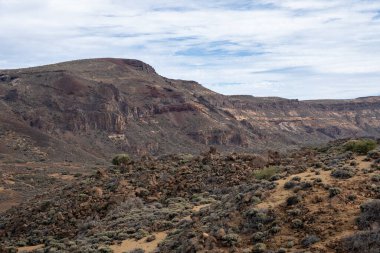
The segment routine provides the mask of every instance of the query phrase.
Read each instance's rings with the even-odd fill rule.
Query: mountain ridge
[[[302,100],[271,97],[235,96],[222,95],[206,88],[194,81],[175,80],[161,76],[150,65],[138,60],[114,58],[100,58],[79,60],[28,68],[8,70],[0,70],[0,108],[1,128],[0,139],[9,146],[0,147],[0,154],[10,159],[16,154],[12,149],[18,149],[21,142],[28,147],[21,159],[27,159],[40,152],[40,159],[73,160],[92,158],[107,159],[114,153],[126,152],[137,155],[151,154],[159,155],[177,152],[198,153],[211,145],[217,146],[220,150],[233,151],[261,151],[272,148],[287,150],[301,146],[318,144],[339,138],[348,138],[366,136],[380,137],[380,97],[372,97],[338,100]],[[43,145],[38,142],[38,138],[33,135],[43,134],[49,140]],[[29,154],[29,150],[37,150]]]

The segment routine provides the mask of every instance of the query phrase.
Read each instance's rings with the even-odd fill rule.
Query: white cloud
[[[23,67],[81,58],[108,57],[120,57],[141,59],[153,65],[161,75],[174,78],[193,79],[215,90],[226,94],[243,93],[254,95],[308,98],[338,98],[380,94],[380,20],[374,19],[380,9],[380,1],[332,0],[282,0],[234,1],[230,0],[200,1],[169,0],[163,1],[75,0],[0,0],[0,68]],[[235,85],[222,85],[228,83]]]

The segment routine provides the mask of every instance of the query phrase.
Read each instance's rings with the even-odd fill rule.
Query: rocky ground
[[[129,162],[125,165],[84,169],[81,174],[75,174],[74,166],[65,169],[62,163],[60,170],[42,173],[45,168],[26,170],[23,166],[20,172],[33,171],[29,176],[34,180],[21,178],[19,173],[2,174],[0,194],[6,191],[18,191],[14,187],[30,181],[31,188],[41,184],[44,191],[31,193],[32,197],[0,214],[0,252],[222,252],[380,252],[380,151],[378,147],[369,153],[347,151],[345,141],[338,141],[321,148],[309,148],[283,154],[269,151],[267,155],[241,154],[220,154],[214,149],[197,156],[181,154],[158,158],[146,157]],[[43,180],[36,179],[43,175]]]

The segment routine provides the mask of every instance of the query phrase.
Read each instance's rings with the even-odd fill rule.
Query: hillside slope
[[[103,59],[81,60],[25,69],[11,70],[0,70],[0,156],[5,159],[38,160],[91,160],[107,158],[117,152],[127,152],[138,155],[149,154],[158,155],[176,152],[197,153],[210,145],[218,146],[219,150],[232,151],[258,151],[270,148],[287,149],[302,145],[323,143],[333,139],[360,136],[369,136],[380,137],[380,97],[372,97],[348,100],[301,101],[278,98],[259,98],[248,96],[225,96],[211,91],[192,81],[173,80],[158,75],[152,67],[138,60],[115,59],[107,58]]]

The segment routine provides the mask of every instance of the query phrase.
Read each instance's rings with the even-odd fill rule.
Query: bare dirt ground
[[[119,245],[114,245],[110,246],[114,253],[121,253],[131,251],[135,249],[142,249],[146,252],[148,253],[153,252],[157,248],[159,243],[163,241],[166,237],[167,236],[167,232],[158,232],[153,234],[156,238],[152,241],[148,242],[146,237],[136,241],[136,240],[132,239],[125,240]]]
[[[19,247],[17,252],[19,253],[28,252],[32,252],[34,250],[42,248],[45,245],[41,244],[39,245],[31,246]]]

